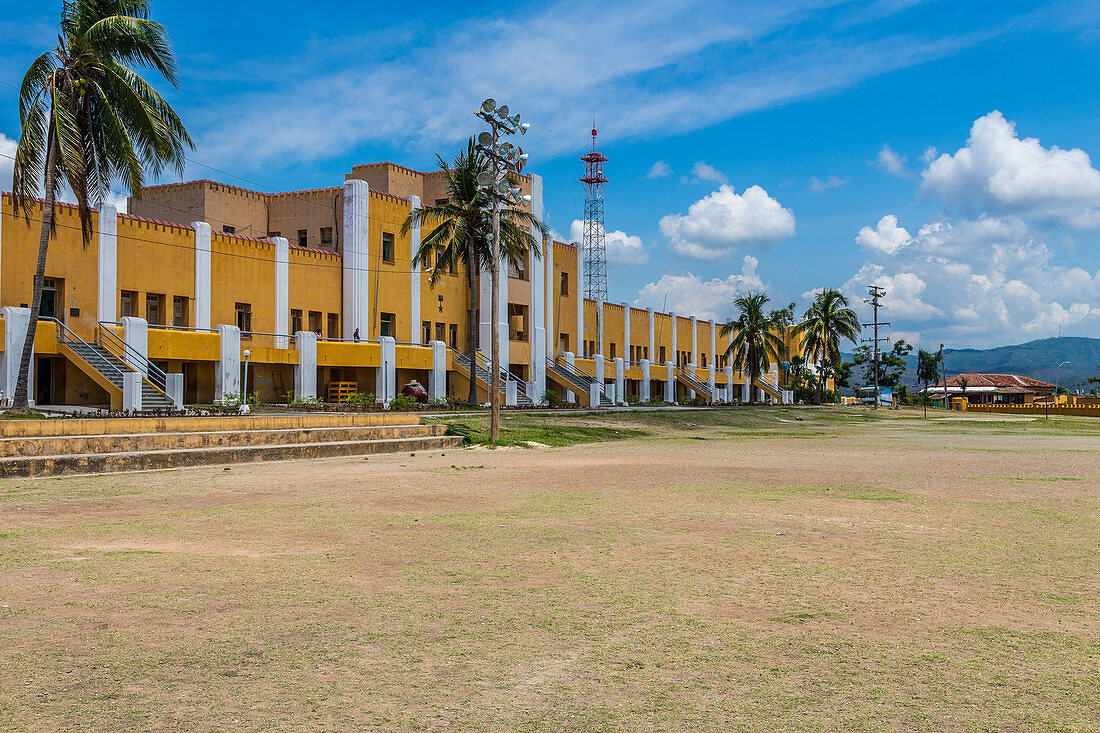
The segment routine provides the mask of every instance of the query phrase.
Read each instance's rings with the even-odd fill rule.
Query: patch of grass
[[[490,430],[487,419],[468,416],[464,419],[447,421],[447,434],[462,436],[466,445],[482,445],[490,447],[530,447],[531,442],[554,447],[559,447],[585,443],[613,441],[646,436],[647,432],[634,428],[624,428],[578,424],[572,421],[550,420],[539,421],[537,415],[510,420],[502,420],[500,440],[494,443],[489,439]]]

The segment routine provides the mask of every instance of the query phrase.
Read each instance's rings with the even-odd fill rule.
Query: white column
[[[734,399],[733,370],[733,366],[728,366],[725,368],[726,380],[725,397],[726,401],[732,403]]]
[[[555,247],[553,238],[550,239],[544,250],[544,271],[545,299],[544,303],[546,338],[546,354],[550,359],[556,354],[559,347],[558,330],[555,326],[555,316],[557,299],[560,293],[560,280],[555,277],[554,262]]]
[[[275,317],[275,327],[274,332],[279,335],[276,339],[275,347],[285,349],[289,347],[289,244],[287,239],[282,237],[274,237],[272,240],[276,248]]]
[[[687,371],[689,376],[694,380],[696,377],[696,365],[690,361],[686,366]],[[692,389],[688,389],[688,398],[694,398],[697,396],[696,391]]]
[[[698,364],[698,335],[697,320],[696,316],[691,316],[691,345],[691,354],[689,359],[689,363],[694,364]]]
[[[438,400],[445,399],[447,395],[446,376],[446,366],[447,346],[445,342],[433,340],[430,344],[432,351],[432,368],[429,374],[428,392],[430,400]]]
[[[510,351],[509,346],[508,294],[509,282],[507,260],[503,255],[498,264],[498,301],[497,305],[499,341],[499,361],[502,368],[508,368]],[[491,299],[491,273],[487,267],[480,272],[480,307],[479,350],[488,357],[490,353],[491,345],[490,331],[491,325],[491,312],[487,306]]]
[[[593,356],[594,364],[594,380],[599,384],[602,390],[604,384],[605,366],[604,358],[602,354],[597,354]]]
[[[671,323],[671,351],[672,351],[670,360],[674,365],[678,365],[678,353],[677,322],[678,320],[675,312],[670,312],[669,315]]]
[[[2,375],[0,386],[3,392],[3,404],[11,405],[14,397],[22,353],[30,320],[30,309],[5,306],[2,310],[5,324],[3,353],[0,357],[0,371]],[[35,405],[34,354],[32,349],[28,379],[28,396],[30,405]]]
[[[528,269],[531,292],[531,303],[529,315],[528,332],[530,351],[529,383],[533,383],[533,390],[528,387],[528,397],[537,404],[545,391],[546,381],[547,332],[545,315],[547,287],[546,289],[543,245],[537,255],[532,252]],[[530,178],[532,215],[540,222],[544,214],[543,201],[543,182],[540,176],[531,173]],[[531,233],[535,240],[544,243],[541,233],[532,225]]]
[[[421,332],[421,294],[422,268],[420,264],[413,266],[411,260],[419,250],[421,242],[421,228],[419,222],[414,222],[410,227],[410,311],[409,342],[415,344],[422,343],[423,336]],[[417,211],[421,205],[421,199],[417,196],[411,194],[408,198],[410,202],[410,213]]]
[[[711,401],[717,401],[716,382],[716,366],[712,360],[708,367],[708,385],[710,389],[711,397]]]
[[[590,407],[600,407],[602,390],[599,384],[592,382],[589,386]]]
[[[751,386],[747,376],[743,375],[744,380],[741,389],[741,403],[748,403],[751,399]]]
[[[710,341],[710,353],[711,351],[709,362],[711,364],[716,364],[717,360],[716,338],[717,334],[717,328],[715,320],[710,320],[710,332],[711,336]]]
[[[596,339],[595,343],[596,351],[601,354],[605,351],[604,340],[604,309],[605,303],[597,299],[596,304]]]
[[[124,317],[121,319],[123,334],[123,340],[129,350],[125,360],[133,368],[144,376],[148,378],[148,324],[145,319],[138,317]]]
[[[579,343],[574,347],[574,351],[579,351],[582,355],[585,354],[584,302],[583,279],[583,248],[581,243],[574,243],[576,247],[576,253],[577,273],[575,290],[576,292],[577,330]]]
[[[653,308],[647,308],[648,318],[648,351],[649,357],[647,361],[652,362],[656,361],[657,357],[656,353],[655,334],[655,316]]]
[[[229,395],[241,396],[242,392],[241,379],[241,351],[240,330],[236,325],[218,324],[217,329],[220,338],[219,357],[215,375],[215,401],[223,400]]]
[[[643,403],[648,402],[651,396],[650,391],[651,382],[650,375],[650,361],[647,359],[641,359],[639,363],[642,374],[642,379],[639,386],[639,400]]]
[[[575,370],[575,355],[571,352],[564,352],[563,357],[563,361],[570,371]],[[564,397],[564,402],[568,404],[574,404],[576,401],[576,396],[574,392],[566,390]]]
[[[376,370],[376,399],[387,406],[393,400],[397,393],[396,376],[396,342],[393,337],[383,336],[380,340],[380,354],[381,364]]]
[[[123,380],[122,388],[123,392],[122,409],[129,412],[140,412],[142,409],[142,375],[137,372],[126,372],[122,374]]]
[[[117,211],[113,205],[104,202],[101,206],[98,216],[98,274],[97,297],[97,322],[117,322]]]
[[[194,307],[196,328],[207,329],[211,328],[211,230],[210,225],[204,222],[193,222],[195,254],[195,300]]]
[[[631,332],[631,308],[625,301],[622,305],[624,316],[624,324],[623,335],[624,339],[623,346],[623,356],[626,362],[630,362]]]
[[[505,406],[510,407],[515,407],[518,403],[518,382],[511,379],[506,379],[504,384],[505,390]]]
[[[616,357],[613,361],[615,365],[616,373],[615,379],[616,401],[620,404],[626,404],[625,393],[624,359],[620,357]]]
[[[181,373],[167,373],[165,376],[165,391],[167,396],[171,399],[174,410],[182,410],[184,406],[183,400],[184,386],[184,375]]]
[[[365,341],[374,333],[369,294],[370,273],[369,248],[369,187],[366,181],[354,179],[345,181],[343,188],[342,286],[343,336],[350,337],[357,328]]]
[[[675,385],[674,362],[666,360],[665,365],[664,400],[667,403],[674,403],[676,392]]]
[[[317,337],[314,331],[297,331],[295,335],[295,347],[298,353],[298,362],[294,370],[294,398],[317,398]]]

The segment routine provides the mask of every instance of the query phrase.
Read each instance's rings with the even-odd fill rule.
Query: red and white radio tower
[[[584,262],[584,297],[601,302],[605,301],[607,296],[607,285],[603,193],[603,186],[609,181],[602,173],[603,165],[608,159],[601,153],[596,150],[596,141],[597,131],[594,125],[591,131],[591,150],[580,158],[585,164],[585,175],[580,178],[586,193],[583,248]]]

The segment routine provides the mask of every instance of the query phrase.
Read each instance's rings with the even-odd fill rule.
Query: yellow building
[[[246,392],[266,401],[327,395],[330,384],[347,382],[385,402],[413,378],[426,385],[433,398],[466,397],[471,372],[465,357],[470,309],[474,309],[482,357],[489,345],[489,274],[478,273],[479,291],[472,303],[463,272],[454,271],[430,283],[427,263],[412,267],[421,232],[400,233],[412,208],[447,200],[442,176],[385,162],[354,166],[341,186],[271,194],[206,180],[147,187],[124,215],[107,206],[95,213],[93,239],[84,246],[75,209],[61,204],[46,269],[46,288],[35,346],[33,399],[43,404],[161,407],[231,399],[242,391],[242,361],[248,359]],[[539,253],[501,279],[499,304],[504,395],[509,404],[540,403],[550,392],[580,405],[690,399],[729,402],[748,399],[750,386],[721,358],[727,344],[712,321],[583,299],[581,250],[576,245],[547,240]],[[0,234],[0,303],[3,307],[4,351],[0,364],[0,391],[10,400],[29,311],[41,212],[33,214],[29,226],[4,193]],[[535,215],[542,216],[542,179],[529,174],[520,180]],[[789,401],[774,371],[755,385],[758,397]],[[479,379],[479,399],[486,399],[485,379]]]

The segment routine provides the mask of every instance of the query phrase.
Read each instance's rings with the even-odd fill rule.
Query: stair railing
[[[53,317],[40,316],[38,321],[49,321],[53,323],[57,330],[57,341],[60,343],[75,344],[79,344],[90,347],[91,345],[73,332],[61,321]],[[107,366],[116,374],[121,382],[124,373],[113,363],[107,361]]]
[[[113,332],[100,324],[96,337],[96,344],[110,353],[136,372],[143,373],[145,377],[153,386],[166,393],[166,373],[145,356],[141,354]]]

